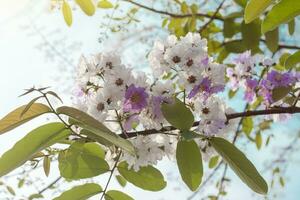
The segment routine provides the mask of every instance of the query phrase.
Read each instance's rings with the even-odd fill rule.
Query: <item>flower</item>
[[[290,72],[281,73],[277,71],[273,70],[267,74],[267,78],[266,78],[272,86],[273,87],[279,87],[284,86],[282,87],[288,86],[294,83],[296,79],[295,79],[294,75]]]
[[[127,88],[127,89],[125,93],[125,102],[124,100],[123,110],[126,112],[139,112],[146,107],[148,103],[147,104],[148,95],[144,88],[142,87],[137,87],[133,84]]]

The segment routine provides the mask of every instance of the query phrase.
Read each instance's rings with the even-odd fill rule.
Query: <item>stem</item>
[[[180,18],[195,17],[199,17],[212,18],[212,15],[200,13],[190,14],[180,14],[172,13],[165,11],[158,10],[144,5],[130,0],[124,0],[122,1],[127,2],[135,5],[139,7],[155,13],[156,13],[169,16],[175,18]],[[225,20],[222,17],[216,16],[215,15],[214,19],[222,21]]]
[[[57,178],[47,186],[40,191],[39,190],[38,194],[42,194],[43,193],[54,185],[59,181],[60,181],[62,177],[60,176]]]

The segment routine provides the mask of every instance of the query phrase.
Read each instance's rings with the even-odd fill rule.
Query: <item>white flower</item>
[[[110,99],[105,98],[105,97],[102,92],[98,92],[88,100],[88,113],[94,117],[96,119],[102,122],[105,120],[108,114],[109,100]]]
[[[195,85],[199,84],[203,78],[201,75],[202,74],[195,73],[179,72],[178,75],[178,82],[179,86],[180,86],[186,90],[188,94],[192,89],[193,89]]]
[[[94,56],[95,63],[95,67],[99,73],[108,72],[113,69],[119,68],[119,67],[121,64],[121,60],[120,56],[113,52],[103,52],[105,53],[100,53]]]

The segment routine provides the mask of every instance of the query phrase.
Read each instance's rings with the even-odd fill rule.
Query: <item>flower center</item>
[[[141,101],[141,95],[140,97],[139,93],[135,93],[131,96],[130,100],[134,103],[137,103]]]
[[[192,75],[187,78],[189,79],[187,79],[189,83],[195,83],[196,81],[196,77]]]
[[[206,107],[202,109],[202,113],[205,114],[209,114],[210,111],[209,108]]]
[[[179,63],[181,60],[182,59],[178,56],[174,56],[172,59],[174,63]]]
[[[112,62],[106,62],[106,67],[108,67],[110,69],[114,68],[113,67]]]
[[[192,66],[193,64],[193,60],[191,59],[189,59],[186,64],[188,67]]]
[[[119,86],[123,85],[124,81],[120,78],[118,78],[115,82],[116,85]]]
[[[276,74],[275,77],[276,82],[277,81],[281,81],[282,77],[281,74]]]
[[[105,107],[103,103],[98,103],[97,105],[97,109],[99,112],[103,111]]]

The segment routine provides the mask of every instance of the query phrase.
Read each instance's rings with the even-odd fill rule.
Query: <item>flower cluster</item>
[[[258,96],[263,97],[263,102],[266,106],[270,106],[277,100],[273,98],[273,93],[274,89],[279,88],[285,88],[290,87],[296,83],[299,79],[299,73],[292,71],[284,72],[286,71],[279,71],[271,67],[276,66],[275,62],[268,58],[263,58],[257,55],[252,56],[250,50],[238,55],[234,60],[234,68],[227,68],[227,76],[229,79],[229,86],[232,91],[235,91],[239,88],[243,88],[245,91],[244,98],[247,102],[252,103],[257,100]],[[261,74],[259,77],[259,71]]]

